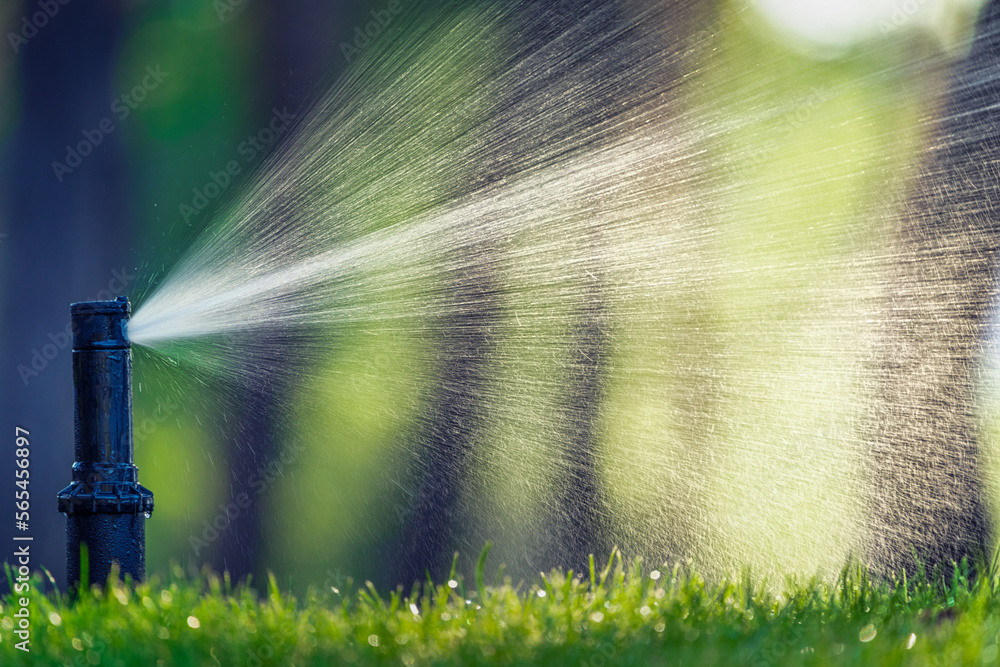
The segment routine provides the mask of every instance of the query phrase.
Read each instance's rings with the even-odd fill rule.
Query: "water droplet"
[[[912,649],[914,645],[916,640],[916,636],[915,633],[911,633],[909,636],[907,643],[907,647],[906,645],[907,650]]]
[[[861,629],[859,633],[859,638],[861,642],[868,642],[875,638],[877,633],[874,624],[868,624]]]

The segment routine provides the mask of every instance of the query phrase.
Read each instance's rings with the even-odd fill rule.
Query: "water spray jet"
[[[131,379],[132,371],[131,343],[126,329],[131,310],[128,299],[123,296],[115,300],[72,303],[75,456],[72,483],[58,494],[58,510],[67,516],[67,587],[74,590],[81,582],[81,546],[86,545],[89,564],[88,585],[104,585],[116,562],[121,577],[128,575],[135,581],[143,579],[145,571],[145,543],[144,524],[153,509],[153,493],[138,483],[136,467],[133,462],[132,405]]]

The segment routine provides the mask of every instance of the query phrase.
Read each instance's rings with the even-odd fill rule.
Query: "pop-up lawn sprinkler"
[[[153,510],[153,494],[137,482],[137,467],[133,463],[132,396],[131,388],[132,360],[126,325],[131,313],[129,301],[124,295],[116,300],[75,303],[71,305],[73,340],[73,371],[75,394],[75,460],[72,483],[58,494],[58,509],[67,516],[67,580],[69,589],[75,589],[81,581],[81,545],[86,545],[89,564],[88,585],[104,585],[112,569],[112,563],[117,562],[122,576],[129,575],[136,581],[143,579],[145,567],[145,520]]]

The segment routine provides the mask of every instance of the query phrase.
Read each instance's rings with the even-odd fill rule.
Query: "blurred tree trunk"
[[[51,163],[66,163],[67,145],[76,146],[106,118],[114,118],[109,106],[123,91],[114,89],[117,47],[122,29],[121,13],[115,3],[74,3],[59,6],[59,16],[47,23],[15,54],[20,69],[21,95],[11,94],[2,104],[20,103],[17,126],[3,154],[2,179],[7,204],[0,255],[5,292],[0,343],[6,362],[0,411],[6,429],[21,426],[31,433],[32,566],[46,566],[60,582],[65,574],[65,521],[55,510],[55,495],[70,479],[74,448],[71,346],[67,332],[70,302],[128,294],[135,273],[126,208],[129,189],[119,131],[104,135],[99,146],[83,156],[79,165],[58,179]],[[0,457],[0,477],[13,480],[13,456]],[[12,521],[2,531],[10,544]],[[25,16],[38,7],[22,3]]]
[[[437,582],[446,576],[470,518],[461,499],[472,470],[474,449],[482,445],[491,387],[490,359],[497,348],[497,328],[501,320],[500,285],[496,270],[499,249],[493,241],[484,239],[463,249],[448,270],[442,288],[447,294],[445,312],[436,325],[440,337],[437,349],[436,381],[426,413],[417,426],[413,439],[417,452],[409,470],[412,492],[408,506],[399,513],[402,523],[396,538],[390,541],[385,560],[389,583],[408,587],[429,575]],[[496,150],[482,163],[469,166],[467,183],[448,184],[456,198],[497,182],[509,174],[511,166]],[[456,15],[463,9],[457,2],[450,5]]]
[[[224,436],[230,475],[229,503],[246,493],[250,503],[232,523],[220,543],[214,566],[239,578],[253,573],[257,579],[265,575],[268,565],[259,561],[270,530],[261,520],[266,513],[268,490],[260,487],[261,476],[273,466],[287,442],[281,437],[280,423],[287,413],[292,389],[288,381],[305,362],[292,332],[276,331],[266,345],[258,339],[246,347],[249,351],[244,367],[247,384],[238,388],[231,413],[237,416]],[[306,112],[305,104],[318,85],[335,75],[345,64],[336,45],[348,34],[350,4],[325,0],[298,0],[294,2],[267,1],[253,10],[262,12],[267,29],[261,49],[263,56],[259,64],[263,83],[257,115],[263,128],[273,108],[286,109],[297,118]]]
[[[581,258],[575,273],[581,295],[573,316],[569,377],[559,418],[568,432],[555,498],[545,522],[552,530],[546,567],[557,566],[586,573],[590,554],[605,563],[614,547],[630,548],[630,555],[661,557],[692,547],[686,517],[675,517],[662,544],[627,539],[632,529],[616,525],[615,506],[602,471],[606,456],[601,452],[600,424],[606,384],[615,356],[613,296],[608,292],[608,272],[617,258],[613,239],[607,238],[605,226],[617,218],[613,207],[624,205],[614,197],[594,194],[582,203],[589,219],[582,225]],[[583,70],[592,93],[587,108],[563,107],[560,113],[550,115],[535,145],[553,145],[573,132],[585,135],[597,146],[642,134],[644,123],[665,123],[679,109],[681,82],[689,63],[685,53],[698,16],[704,21],[709,17],[700,4],[684,0],[657,3],[627,0],[599,4],[585,0],[565,0],[551,4],[557,20],[544,15],[531,32],[536,49],[556,42],[557,35],[573,26],[586,11],[592,16],[580,24],[581,34],[568,46],[552,53],[552,60],[560,64],[547,73],[554,80],[572,68]],[[710,389],[694,369],[686,368],[677,390],[679,411],[689,418],[683,426],[691,432],[690,443],[697,446],[702,429],[698,417],[709,412]],[[706,325],[708,304],[690,303],[686,312],[698,312],[700,324]],[[694,327],[700,337],[696,349],[711,351],[711,341],[703,334],[705,327]],[[655,109],[655,118],[642,115]]]
[[[870,451],[869,496],[871,517],[868,560],[876,570],[886,575],[905,569],[911,576],[917,570],[914,555],[929,567],[955,560],[985,556],[988,536],[981,457],[977,439],[976,395],[982,344],[988,333],[996,298],[1000,186],[995,165],[1000,152],[1000,112],[995,108],[1000,95],[996,74],[1000,59],[1000,0],[993,0],[985,11],[970,55],[951,73],[948,96],[935,135],[931,137],[923,167],[907,203],[891,256],[893,264],[879,320],[881,327],[873,372],[874,392],[869,437]]]

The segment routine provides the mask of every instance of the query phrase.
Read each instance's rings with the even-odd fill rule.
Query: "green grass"
[[[616,556],[605,569],[580,576],[555,572],[528,586],[505,581],[488,586],[481,575],[485,551],[473,583],[458,577],[420,592],[381,594],[370,584],[310,592],[301,600],[281,592],[273,577],[261,593],[210,574],[191,579],[177,568],[165,582],[154,579],[133,589],[119,583],[85,593],[73,604],[64,596],[34,594],[31,598],[31,653],[16,650],[12,630],[16,599],[4,598],[0,624],[0,663],[4,665],[220,665],[224,666],[378,664],[426,665],[445,664],[588,665],[820,665],[837,664],[978,665],[996,662],[1000,614],[995,587],[986,576],[976,581],[960,566],[936,584],[875,584],[857,567],[846,568],[836,583],[788,581],[778,595],[750,577],[710,585],[682,566],[660,571],[625,565]]]

